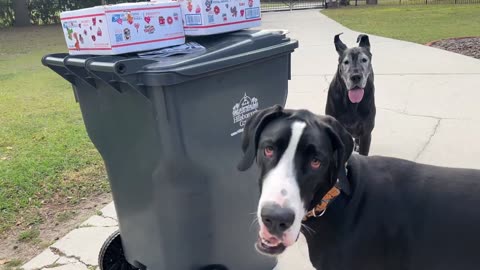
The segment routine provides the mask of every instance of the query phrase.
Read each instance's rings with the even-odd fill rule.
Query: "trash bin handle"
[[[96,84],[94,80],[90,75],[85,69],[85,62],[88,58],[88,56],[74,56],[68,55],[63,59],[64,67],[72,74],[76,75],[76,77],[88,85],[94,88],[96,88]]]
[[[156,61],[152,60],[135,58],[129,59],[124,57],[110,56],[104,56],[90,59],[84,64],[89,73],[95,76],[96,78],[101,80],[118,92],[122,93],[121,86],[119,83],[124,83],[134,90],[138,92],[148,100],[150,100],[142,84],[137,81],[136,78],[138,68]]]
[[[49,54],[51,55],[47,55],[42,58],[42,64],[46,66],[55,66],[64,67],[64,58],[69,54]]]
[[[116,62],[121,60],[128,59],[127,58],[120,56],[97,56],[99,57],[92,58],[87,60],[85,64],[86,69],[90,71],[104,72],[109,73],[115,73],[116,71]]]
[[[110,73],[115,73],[115,63],[105,62],[95,61],[95,59],[91,59],[93,60],[87,62],[86,67],[89,71],[105,72]]]
[[[75,76],[66,68],[64,64],[64,59],[69,55],[65,53],[58,53],[56,54],[52,54],[44,56],[41,61],[44,66],[48,67],[73,85],[75,85]],[[76,92],[75,94],[75,98],[77,99]]]

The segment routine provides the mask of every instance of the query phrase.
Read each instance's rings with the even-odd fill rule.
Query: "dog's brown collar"
[[[339,181],[338,178],[336,184],[332,187],[322,199],[320,203],[315,206],[314,208],[307,212],[302,221],[305,221],[313,217],[320,217],[324,215],[329,204],[336,198],[341,194],[341,189],[339,186]],[[345,165],[345,175],[348,176],[347,162]]]
[[[322,198],[321,202],[314,207],[314,208],[307,212],[307,213],[303,219],[303,221],[305,221],[312,217],[318,217],[322,216],[325,212],[330,202],[332,201],[341,194],[341,192],[339,188],[336,185],[328,191],[326,195]]]

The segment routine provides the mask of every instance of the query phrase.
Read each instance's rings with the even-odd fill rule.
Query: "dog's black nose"
[[[354,74],[356,75],[352,75],[350,78],[352,82],[352,83],[357,84],[359,83],[362,77],[360,74]]]
[[[261,214],[262,221],[267,228],[270,233],[276,236],[281,237],[286,230],[291,227],[295,219],[295,214],[293,210],[289,208],[284,208],[277,204],[269,204],[262,207]]]

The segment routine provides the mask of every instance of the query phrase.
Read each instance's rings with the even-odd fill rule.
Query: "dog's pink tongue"
[[[349,99],[352,103],[359,103],[363,99],[364,93],[364,89],[360,88],[356,88],[348,91],[348,95]]]

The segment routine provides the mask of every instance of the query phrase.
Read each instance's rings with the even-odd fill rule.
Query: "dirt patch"
[[[477,58],[475,59],[480,59],[480,37],[464,37],[460,38],[453,38],[434,41],[427,44],[429,46],[443,49],[449,51],[472,57]]]
[[[73,191],[69,193],[58,193],[67,195],[57,195],[52,199],[46,202],[39,208],[29,209],[19,218],[15,227],[9,231],[0,235],[0,263],[0,269],[12,269],[11,261],[15,264],[23,264],[37,255],[49,246],[75,228],[82,222],[94,215],[102,208],[112,200],[111,194],[103,189],[96,189],[98,190],[87,195],[81,191]],[[63,181],[77,181],[82,184],[77,187],[80,189],[88,184],[93,185],[105,185],[106,179],[106,175],[103,167],[93,166],[82,170],[65,174]]]

